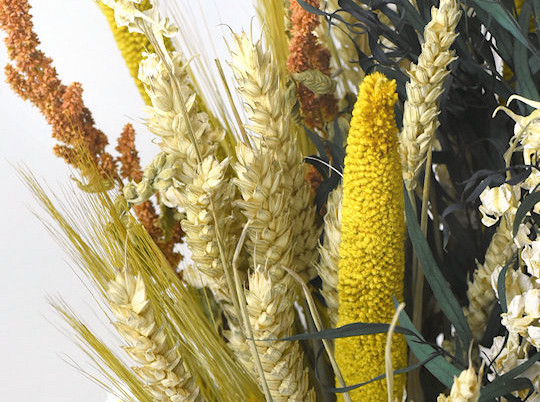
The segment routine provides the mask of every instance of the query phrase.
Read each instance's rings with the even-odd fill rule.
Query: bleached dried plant
[[[412,64],[409,70],[410,81],[406,84],[407,100],[404,107],[403,122],[403,128],[400,134],[400,149],[404,180],[408,189],[414,189],[416,185],[416,180],[427,157],[428,149],[432,147],[436,129],[439,125],[438,116],[439,98],[443,91],[442,87],[445,79],[449,75],[448,65],[455,59],[454,52],[449,49],[457,36],[455,30],[461,15],[459,4],[456,0],[442,0],[438,8],[433,7],[431,11],[431,20],[425,27],[421,54],[418,59],[418,64]]]
[[[338,272],[339,248],[341,237],[341,214],[342,186],[340,185],[330,193],[327,203],[327,212],[324,218],[324,233],[322,243],[319,243],[320,260],[316,265],[317,272],[322,281],[322,294],[326,301],[330,327],[335,327],[337,323],[338,299],[337,287],[338,281]]]
[[[482,383],[482,379],[484,367],[482,366],[477,374],[471,362],[468,369],[462,371],[459,377],[454,376],[454,379],[450,394],[447,398],[444,394],[439,395],[436,402],[478,402],[480,395],[480,390]]]
[[[290,299],[287,295],[288,289],[275,282],[261,269],[257,269],[249,278],[249,290],[246,295],[248,312],[258,353],[267,383],[273,400],[277,402],[294,401],[315,402],[315,391],[309,387],[309,379],[308,370],[303,365],[303,353],[300,346],[297,342],[275,340],[293,335],[294,311]]]
[[[159,401],[182,402],[199,402],[203,400],[198,386],[194,378],[184,365],[182,358],[177,347],[169,340],[162,326],[156,321],[153,308],[147,296],[145,284],[140,276],[134,276],[126,266],[116,276],[115,280],[110,283],[108,291],[109,303],[116,318],[115,326],[127,343],[124,349],[135,362],[140,365],[132,368],[147,387],[154,400]]]

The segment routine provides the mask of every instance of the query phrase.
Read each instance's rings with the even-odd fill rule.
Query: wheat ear
[[[141,278],[132,274],[128,268],[124,268],[109,285],[108,294],[110,306],[116,318],[115,327],[129,345],[124,347],[129,356],[140,365],[132,368],[147,386],[154,399],[158,401],[183,402],[204,401],[195,380],[185,367],[177,348],[169,342],[163,327],[159,325],[154,315],[154,311],[146,293],[145,285]]]
[[[249,290],[246,295],[248,312],[261,363],[272,398],[275,402],[298,401],[315,401],[315,395],[314,390],[309,388],[309,378],[307,368],[303,368],[303,355],[300,346],[297,342],[275,340],[293,335],[294,311],[287,293],[288,289],[276,283],[261,269],[256,269],[249,279]]]
[[[270,239],[265,235],[278,232],[277,225],[258,225],[257,220],[272,220],[268,214],[257,214],[261,208],[275,214],[280,214],[282,219],[289,220],[286,228],[280,225],[280,231],[291,230],[288,248],[292,248],[293,264],[279,264],[292,268],[306,279],[312,279],[315,273],[311,267],[316,257],[316,247],[320,231],[315,223],[315,208],[313,204],[309,185],[305,180],[306,169],[295,138],[291,134],[291,99],[279,78],[279,71],[270,53],[263,50],[260,41],[255,44],[245,35],[235,35],[236,48],[232,60],[232,66],[237,82],[238,89],[243,98],[250,123],[248,127],[258,138],[254,139],[255,147],[240,146],[238,152],[242,161],[237,170],[238,184],[245,202],[242,206],[247,217],[255,222],[250,227],[251,248],[255,243],[256,238],[269,241],[266,246],[259,241],[257,245],[258,262],[264,264],[267,259],[265,255],[271,246],[279,238],[274,236]],[[267,166],[250,167],[249,164],[261,165],[261,159],[268,159]],[[266,201],[262,193],[255,196],[254,191],[262,191],[270,197]],[[281,210],[277,210],[276,203],[281,206]],[[279,275],[284,275],[283,271],[279,269]],[[257,176],[264,172],[267,176]]]
[[[441,0],[439,8],[432,7],[431,12],[431,20],[425,27],[421,54],[418,59],[418,64],[412,64],[409,71],[410,81],[406,84],[407,98],[404,108],[403,123],[403,128],[400,135],[400,151],[404,180],[408,189],[414,189],[416,185],[416,179],[427,157],[428,149],[432,146],[436,130],[439,125],[438,117],[439,109],[439,98],[443,91],[443,83],[449,73],[448,66],[455,58],[454,51],[449,50],[457,35],[455,30],[461,15],[459,4],[456,0]]]
[[[339,249],[341,238],[341,206],[343,191],[341,184],[329,195],[327,203],[327,212],[324,218],[324,228],[323,241],[319,245],[320,261],[315,265],[318,273],[322,281],[322,293],[327,304],[327,310],[330,326],[335,328],[338,318],[338,290],[337,292],[338,278]]]
[[[477,267],[473,274],[472,280],[468,280],[467,296],[469,301],[469,306],[463,309],[474,338],[478,341],[482,339],[488,320],[490,314],[496,300],[496,296],[491,283],[491,276],[496,268],[505,266],[513,257],[516,251],[516,246],[513,239],[512,230],[513,216],[503,216],[486,252],[485,259],[483,264],[477,263]]]

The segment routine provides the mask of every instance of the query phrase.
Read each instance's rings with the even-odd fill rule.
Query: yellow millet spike
[[[361,84],[350,127],[343,179],[342,230],[338,276],[338,326],[357,322],[390,323],[394,313],[393,296],[401,301],[404,275],[404,249],[405,229],[403,192],[400,159],[398,152],[398,130],[395,123],[394,108],[397,99],[395,80],[390,81],[382,74],[377,72],[365,77]],[[385,372],[385,351],[386,333],[340,339],[336,340],[335,355],[347,385],[351,385],[369,380]],[[374,382],[350,392],[353,401],[370,402],[387,401],[386,381]],[[392,347],[393,369],[405,367],[407,362],[407,349],[405,340],[402,335],[394,335]],[[395,394],[400,401],[406,379],[405,375],[395,376]]]
[[[154,49],[145,35],[138,33],[130,33],[126,27],[118,27],[115,21],[114,14],[114,10],[99,0],[98,5],[106,17],[115,40],[129,70],[130,74],[133,78],[142,97],[147,105],[151,105],[151,101],[146,92],[143,84],[138,78],[139,64],[142,58],[143,51],[154,52]],[[141,10],[150,8],[151,4],[148,0],[144,0],[139,6]],[[170,40],[166,37],[165,45],[169,51],[174,50]]]

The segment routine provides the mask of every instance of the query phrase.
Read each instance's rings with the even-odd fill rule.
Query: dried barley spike
[[[249,278],[249,290],[246,295],[249,315],[254,337],[257,341],[257,349],[273,401],[278,402],[315,402],[315,395],[314,390],[309,388],[309,378],[307,369],[303,365],[303,354],[300,345],[296,342],[272,340],[293,335],[294,313],[290,299],[287,295],[288,290],[281,285],[277,284],[261,270],[257,269]]]
[[[134,275],[126,268],[117,274],[115,280],[110,283],[108,293],[110,306],[117,320],[115,324],[118,331],[126,341],[129,346],[124,347],[129,356],[140,365],[132,368],[143,381],[156,401],[179,402],[202,402],[203,400],[195,380],[185,367],[176,347],[170,343],[164,330],[156,321],[152,306],[146,294],[145,285],[141,278]]]
[[[428,149],[432,146],[436,130],[439,125],[438,117],[439,98],[443,91],[442,87],[445,79],[449,73],[448,66],[455,58],[454,51],[450,51],[450,47],[458,34],[454,32],[461,15],[459,4],[456,0],[441,0],[439,8],[433,7],[431,11],[432,19],[426,26],[424,32],[424,41],[417,65],[412,64],[409,71],[410,81],[406,84],[407,98],[404,108],[403,127],[400,137],[400,153],[404,180],[408,189],[414,189],[416,185],[416,180],[426,158]]]

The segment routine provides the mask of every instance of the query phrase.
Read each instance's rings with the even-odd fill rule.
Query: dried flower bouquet
[[[28,171],[23,176],[56,225],[56,234],[96,290],[103,310],[122,339],[122,355],[100,340],[62,301],[53,303],[106,380],[97,380],[123,401],[417,401],[519,401],[540,399],[540,261],[537,235],[540,174],[538,170],[540,89],[539,5],[532,0],[512,1],[402,0],[375,2],[348,0],[258,0],[256,7],[262,27],[262,38],[234,31],[229,38],[231,81],[221,65],[186,59],[183,52],[193,40],[180,9],[168,0],[103,0],[98,2],[146,105],[147,123],[161,150],[145,168],[141,166],[134,144],[134,128],[126,124],[113,154],[83,101],[81,85],[61,83],[50,59],[39,50],[27,0],[0,0],[0,28],[4,30],[11,63],[6,68],[6,77],[13,90],[39,108],[59,143],[53,151],[78,171],[80,193],[63,209]],[[190,264],[180,271],[178,244],[187,244]],[[234,102],[234,88],[242,102]]]

